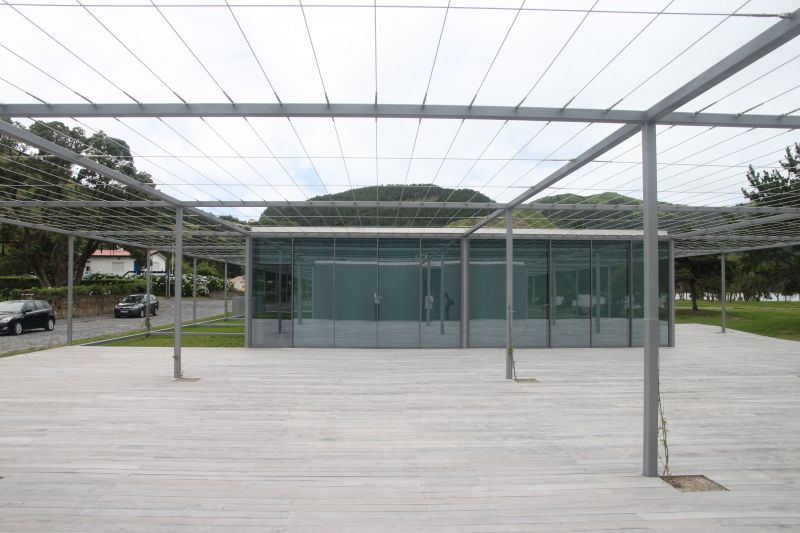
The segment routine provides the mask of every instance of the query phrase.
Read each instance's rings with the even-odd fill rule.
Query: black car
[[[147,300],[147,295],[143,294],[133,294],[127,296],[116,305],[114,311],[114,316],[118,318],[126,316],[130,316],[144,318],[146,314],[145,304]],[[158,300],[154,295],[150,295],[149,299],[150,309],[150,316],[155,316],[158,314],[159,304]]]
[[[55,317],[52,308],[47,302],[39,300],[14,300],[10,301],[0,302],[0,334],[10,334],[19,335],[25,330],[40,328],[50,331],[54,330],[55,322]]]

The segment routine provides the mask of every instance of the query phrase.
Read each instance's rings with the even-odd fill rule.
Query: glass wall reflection
[[[287,347],[292,345],[292,309],[291,300],[293,280],[292,263],[292,239],[273,239],[267,240],[255,239],[253,245],[253,284],[252,307],[253,312],[252,331],[253,346]]]
[[[623,241],[593,241],[592,250],[592,282],[593,296],[592,319],[592,346],[605,347],[626,346],[629,342],[629,263],[630,243]]]
[[[632,243],[633,277],[633,306],[632,333],[631,331],[632,346],[642,346],[644,331],[644,280],[643,257],[643,246],[642,242],[637,241]],[[658,268],[659,274],[659,341],[661,346],[668,346],[669,326],[669,247],[667,242],[659,242],[659,264]]]
[[[515,311],[512,331],[513,345],[519,347],[546,347],[548,343],[548,330],[547,326],[548,312],[548,241],[527,240],[519,239],[514,241],[513,255],[515,267],[514,307]],[[518,266],[521,270],[521,275],[517,275]]]
[[[294,239],[294,248],[293,287],[294,317],[293,326],[295,347],[334,347],[334,325],[333,314],[334,292],[334,262],[335,252],[333,239]]]
[[[553,281],[552,294],[553,294],[551,322],[551,347],[588,347],[590,343],[590,308],[591,304],[590,285],[590,241],[576,241],[554,240],[551,244]]]
[[[422,239],[421,244],[421,284],[418,292],[420,305],[420,342],[422,347],[460,347],[460,317],[462,305],[460,291],[461,280],[460,263],[460,241]]]
[[[377,315],[377,329],[378,347],[416,348],[420,347],[420,320],[421,316],[420,297],[420,239],[379,239],[378,244],[378,288],[375,296]]]
[[[381,299],[377,286],[378,279],[377,258],[377,239],[336,239],[334,275],[334,313],[335,347],[376,347],[378,343],[378,330],[377,325]]]

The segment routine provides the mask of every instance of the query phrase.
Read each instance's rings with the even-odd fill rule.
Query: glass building
[[[331,228],[305,228],[295,233],[269,227],[252,238],[250,297],[248,324],[249,343],[255,347],[437,348],[476,347],[504,347],[506,342],[506,242],[503,230],[485,230],[466,239],[451,237],[441,228],[431,236],[415,234],[357,236]],[[643,345],[643,251],[640,232],[616,232],[613,236],[591,231],[559,231],[557,236],[530,230],[515,230],[513,242],[513,345],[517,347],[618,347]],[[670,244],[664,239],[659,245],[660,344],[673,345],[670,307]]]

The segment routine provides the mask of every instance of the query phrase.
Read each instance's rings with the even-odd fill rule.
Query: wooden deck
[[[700,326],[678,326],[678,349],[662,349],[662,383],[673,474],[704,474],[728,488],[729,492],[681,493],[658,479],[641,476],[642,349],[517,350],[520,377],[536,377],[538,384],[504,381],[504,354],[498,350],[424,350],[184,349],[185,375],[200,381],[172,381],[171,349],[63,348],[0,360],[0,532],[87,532],[102,531],[287,532],[486,532],[603,530],[654,531],[731,531],[800,530],[800,344]]]

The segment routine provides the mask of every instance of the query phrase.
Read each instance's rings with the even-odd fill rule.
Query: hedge
[[[36,276],[26,275],[12,275],[8,276],[0,276],[0,289],[28,289],[39,286],[39,281]]]

